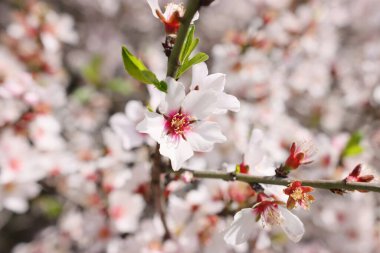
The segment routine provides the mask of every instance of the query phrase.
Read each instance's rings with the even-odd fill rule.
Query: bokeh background
[[[110,129],[109,119],[113,114],[124,111],[125,104],[130,100],[149,101],[149,90],[125,73],[121,56],[121,46],[126,45],[161,79],[165,77],[167,60],[161,45],[165,38],[163,26],[152,14],[146,0],[1,0],[0,6],[0,253],[31,253],[80,252],[237,252],[380,253],[380,196],[372,193],[347,193],[342,196],[326,191],[315,191],[316,201],[309,212],[296,212],[305,224],[307,233],[299,244],[290,243],[280,232],[268,232],[269,241],[258,243],[258,237],[242,247],[227,246],[217,237],[231,220],[233,211],[245,205],[249,194],[244,185],[201,181],[190,185],[169,180],[167,187],[185,202],[173,207],[169,204],[168,216],[187,216],[190,211],[179,208],[190,204],[188,194],[203,196],[200,189],[210,192],[222,191],[228,195],[222,202],[233,206],[217,213],[190,216],[197,223],[173,221],[176,239],[165,242],[152,212],[149,188],[150,178],[149,151],[143,150],[124,151],[120,146],[120,139]],[[227,74],[226,90],[241,100],[241,112],[218,119],[229,141],[225,144],[218,145],[212,153],[198,155],[188,163],[190,168],[222,170],[225,163],[240,164],[252,127],[264,129],[267,154],[276,165],[286,158],[288,148],[293,141],[310,140],[317,151],[312,164],[297,172],[296,177],[312,179],[342,179],[360,162],[367,173],[377,175],[380,164],[380,0],[217,0],[212,6],[202,9],[196,25],[196,36],[200,38],[199,50],[211,56],[207,62],[210,73],[222,72]],[[135,225],[128,233],[118,227],[108,207],[120,201],[143,211],[124,222]],[[141,195],[145,204],[137,204],[131,196],[111,195],[115,188]],[[232,190],[246,197],[243,201],[235,200]],[[350,139],[356,144],[345,150]],[[187,75],[182,79],[187,82],[191,76]],[[160,1],[162,8],[168,1]],[[209,217],[219,217],[217,222]]]

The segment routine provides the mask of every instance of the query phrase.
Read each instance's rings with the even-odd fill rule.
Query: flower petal
[[[163,141],[162,134],[163,136],[165,121],[162,115],[158,114],[159,113],[151,112],[147,111],[145,114],[145,117],[143,121],[138,124],[136,128],[139,132],[148,134],[156,141],[160,143]]]
[[[248,145],[248,149],[244,156],[244,162],[250,166],[251,168],[255,168],[264,158],[265,153],[262,146],[262,143],[264,136],[263,132],[259,129],[253,129],[252,131],[250,140]]]
[[[221,92],[222,91],[223,91],[225,86],[226,80],[226,75],[221,73],[217,73],[209,75],[205,78],[203,87],[200,87],[206,89],[210,89]]]
[[[168,90],[164,100],[161,104],[160,107],[160,111],[163,113],[169,113],[175,110],[175,111],[179,110],[181,104],[185,97],[185,88],[182,83],[176,81],[172,78],[168,77],[170,78],[165,79],[168,85]]]
[[[216,109],[217,96],[215,92],[209,91],[205,91],[193,90],[186,96],[182,104],[182,108],[184,112],[188,113],[189,115],[194,116],[198,119],[202,119],[213,113]]]
[[[203,87],[203,82],[205,78],[206,78],[208,74],[208,70],[207,65],[203,62],[198,64],[197,64],[192,67],[192,80],[191,84],[190,89],[195,89],[196,85],[197,87],[198,85],[201,90]]]
[[[235,214],[233,223],[231,225],[224,233],[224,239],[227,244],[234,245],[242,244],[251,238],[257,230],[257,228],[255,225],[255,219],[253,213],[252,208],[244,208]]]
[[[193,22],[199,19],[199,12],[197,11],[194,15],[192,20],[191,23],[191,24],[195,23]]]
[[[216,122],[200,122],[195,124],[190,132],[186,134],[186,138],[189,143],[194,151],[203,152],[210,152],[213,147],[214,143],[220,143],[226,141],[226,137],[223,135],[219,126]]]
[[[140,146],[143,142],[144,139],[142,137],[136,130],[136,127],[124,114],[120,113],[115,113],[110,119],[110,125],[113,130],[122,140],[123,147],[128,150],[132,148]]]
[[[167,157],[171,160],[171,164],[174,171],[176,171],[180,169],[185,161],[192,157],[193,155],[194,154],[190,144],[181,138],[179,138],[178,145],[173,145],[173,143],[167,141],[165,142],[161,142],[160,149],[161,156],[162,155]]]
[[[240,109],[240,102],[235,96],[227,94],[223,92],[219,92],[218,95],[217,106],[216,104],[217,110],[216,109],[215,113],[226,113],[227,110],[238,112]]]
[[[132,100],[128,102],[125,107],[125,113],[127,117],[127,118],[136,123],[142,120],[144,113],[145,109],[141,101],[133,100]]]
[[[299,242],[303,236],[303,235],[305,231],[304,226],[301,220],[295,215],[285,208],[280,206],[279,205],[279,209],[284,219],[283,223],[281,225],[282,228],[289,238],[291,240],[294,242]]]
[[[156,12],[157,10],[161,12],[160,6],[159,5],[158,0],[147,0],[148,3],[151,9],[152,13],[154,17],[158,18],[158,16]]]

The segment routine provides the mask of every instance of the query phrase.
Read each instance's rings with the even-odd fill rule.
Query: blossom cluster
[[[197,27],[187,34],[189,52],[182,52],[176,76],[166,76],[167,64],[186,12],[185,3],[169,2],[163,7],[163,1],[101,0],[79,0],[57,1],[27,0],[13,5],[8,0],[0,3],[0,188],[0,239],[0,252],[27,253],[82,252],[107,253],[142,252],[146,253],[245,252],[375,252],[380,244],[376,196],[364,191],[344,191],[338,188],[323,192],[303,184],[301,178],[339,180],[346,184],[375,182],[379,165],[380,129],[378,124],[380,103],[380,67],[379,5],[376,0],[351,1],[347,0],[327,1],[218,0],[194,13],[191,22]],[[287,186],[240,182],[235,175],[290,179]],[[220,172],[231,176],[229,180],[196,178],[196,171]],[[123,43],[138,57],[128,51],[126,69],[129,74],[124,73],[120,53]],[[209,61],[199,49],[211,53]],[[135,64],[132,73],[128,64]]]

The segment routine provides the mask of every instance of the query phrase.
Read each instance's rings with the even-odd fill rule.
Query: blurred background
[[[167,60],[161,44],[165,39],[164,26],[153,16],[146,0],[1,0],[0,6],[0,252],[30,253],[81,252],[233,252],[380,253],[380,196],[372,193],[348,193],[341,196],[325,191],[315,191],[316,201],[309,212],[296,212],[304,223],[307,232],[299,244],[290,243],[279,231],[269,232],[263,240],[258,237],[241,247],[226,246],[217,235],[231,222],[234,211],[249,204],[250,193],[244,184],[209,181],[196,182],[190,186],[170,178],[165,186],[184,203],[168,198],[168,216],[190,216],[196,223],[174,219],[171,229],[176,229],[174,240],[165,241],[151,207],[149,148],[122,149],[119,136],[110,129],[109,118],[116,113],[123,113],[126,102],[134,100],[149,103],[149,90],[126,74],[121,57],[121,46],[126,45],[161,79],[165,78]],[[200,18],[196,23],[196,36],[200,38],[198,50],[207,53],[209,73],[227,73],[226,90],[241,101],[241,112],[217,119],[229,141],[216,147],[210,154],[198,154],[188,164],[189,168],[222,170],[225,163],[236,164],[241,162],[252,128],[261,128],[265,134],[265,148],[269,159],[278,165],[286,159],[288,148],[293,141],[311,140],[316,150],[313,163],[294,175],[299,178],[318,179],[342,179],[360,162],[365,169],[363,173],[377,176],[380,165],[380,0],[217,0],[211,6],[200,9]],[[192,202],[186,196],[192,194],[202,196],[204,187],[211,194],[223,192],[224,210],[196,215],[182,208]],[[119,202],[136,208],[137,213],[120,220],[112,207]],[[234,198],[233,190],[243,195],[243,200]],[[159,1],[162,9],[169,1]],[[188,74],[183,79],[186,83],[192,76]],[[216,201],[213,194],[209,201]]]

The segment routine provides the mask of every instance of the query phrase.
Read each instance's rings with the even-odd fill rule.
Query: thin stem
[[[165,208],[165,201],[163,197],[163,195],[161,183],[161,157],[159,151],[159,144],[157,144],[155,151],[153,155],[153,163],[151,173],[151,187],[153,196],[153,200],[156,211],[159,213],[165,233],[164,236],[164,240],[172,238],[171,237],[170,232],[166,221]]]
[[[190,26],[192,20],[196,12],[199,10],[200,6],[200,0],[188,0],[188,2],[184,16],[181,20],[181,24],[179,29],[174,47],[171,53],[168,61],[167,70],[167,76],[172,77],[174,78],[178,69],[180,62],[179,64],[179,59],[180,53]]]
[[[348,191],[356,190],[378,192],[380,192],[380,184],[369,183],[351,182],[347,182],[347,183],[342,180],[304,180],[285,178],[280,178],[272,176],[268,176],[262,177],[236,173],[232,173],[212,171],[195,171],[187,169],[182,169],[174,174],[180,174],[187,171],[192,173],[195,178],[223,179],[229,181],[236,181],[234,180],[250,183],[258,183],[274,185],[279,185],[288,186],[291,182],[298,181],[302,182],[302,185],[306,186],[310,186],[316,188],[332,190],[350,190]]]

